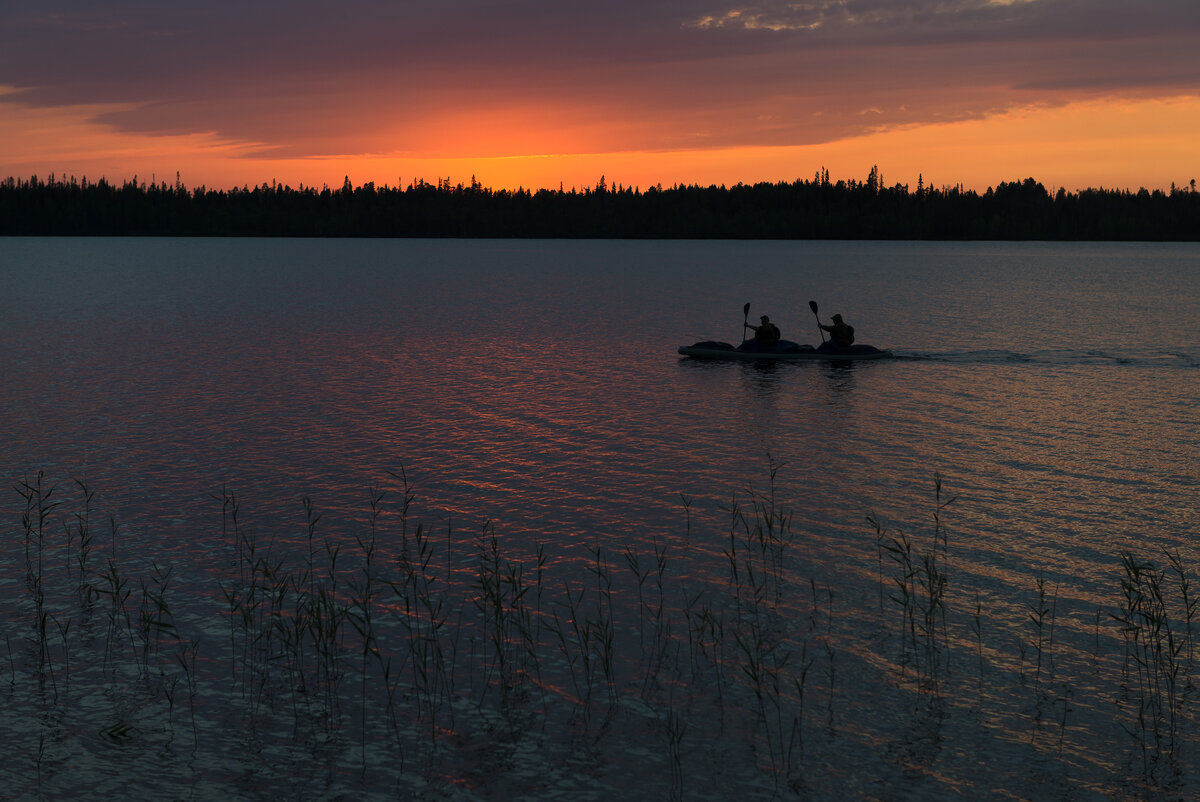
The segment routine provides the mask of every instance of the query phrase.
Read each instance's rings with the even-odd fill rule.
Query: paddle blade
[[[744,315],[748,315],[748,314],[750,307],[750,303],[746,302],[744,306]]]
[[[809,300],[809,306],[814,314],[818,314],[818,307],[817,302]]]

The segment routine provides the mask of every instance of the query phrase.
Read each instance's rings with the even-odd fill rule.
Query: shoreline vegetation
[[[89,488],[62,494],[40,474],[17,485],[25,510],[9,551],[25,568],[25,591],[6,624],[6,707],[15,730],[4,770],[18,795],[61,795],[133,768],[203,796],[244,771],[262,797],[319,788],[330,797],[370,790],[432,798],[449,788],[517,797],[546,788],[627,791],[631,781],[649,798],[806,796],[855,776],[842,751],[877,738],[889,757],[867,768],[881,788],[908,789],[955,765],[953,750],[922,746],[941,742],[955,722],[981,750],[1002,744],[1040,767],[1044,782],[1136,799],[1186,788],[1193,735],[1197,599],[1192,571],[1177,552],[1113,557],[1114,585],[1095,610],[1094,633],[1071,639],[1056,585],[1040,577],[1010,619],[955,574],[958,549],[942,520],[949,503],[936,476],[931,526],[909,534],[866,519],[876,538],[878,598],[857,611],[842,591],[799,575],[791,513],[775,499],[774,471],[768,489],[733,498],[709,575],[678,574],[680,551],[655,538],[619,553],[595,546],[587,565],[561,573],[542,547],[519,557],[487,526],[461,574],[449,563],[449,539],[418,523],[410,485],[371,489],[369,510],[352,538],[335,537],[307,498],[304,532],[284,543],[254,532],[231,491],[221,491],[215,550],[200,558],[216,567],[216,586],[199,592],[186,567],[130,555],[114,520],[106,532]],[[852,712],[866,681],[890,689],[866,700],[883,707],[878,734]],[[865,642],[845,629],[847,616],[870,621]],[[684,550],[696,537],[688,512]],[[958,770],[979,771],[987,758]]]
[[[128,179],[119,184],[66,176],[0,180],[0,236],[200,236],[417,238],[794,239],[1128,241],[1200,241],[1200,197],[1194,180],[1168,191],[1097,189],[1051,191],[1033,178],[998,184],[981,193],[958,186],[887,185],[875,166],[865,180],[831,181],[827,169],[795,182],[638,188],[610,186],[602,176],[593,188],[492,190],[473,180],[467,185],[440,178],[435,185],[417,178],[405,186],[353,185],[348,176],[340,188],[291,187],[276,183],[228,189],[187,188],[177,175],[174,183]]]

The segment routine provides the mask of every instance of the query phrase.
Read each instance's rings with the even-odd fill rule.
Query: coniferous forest
[[[1200,196],[1194,182],[1165,191],[1093,189],[1051,192],[1033,178],[998,184],[982,193],[956,186],[886,185],[875,167],[864,181],[831,181],[827,171],[819,171],[810,181],[639,189],[598,183],[582,190],[491,190],[472,179],[470,185],[415,180],[403,188],[346,182],[337,189],[274,184],[221,190],[185,187],[177,177],[174,183],[127,180],[121,183],[51,176],[0,180],[0,236],[149,236],[617,238],[1077,240],[1200,241]]]

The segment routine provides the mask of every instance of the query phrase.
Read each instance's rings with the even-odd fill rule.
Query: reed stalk
[[[801,576],[804,556],[792,550],[791,516],[776,496],[774,471],[767,491],[734,497],[728,508],[728,530],[712,535],[719,553],[704,568],[726,573],[707,583],[676,579],[677,554],[656,536],[616,550],[594,544],[574,570],[549,563],[543,543],[516,557],[490,523],[479,534],[477,565],[455,571],[435,532],[410,518],[414,496],[402,472],[398,502],[378,487],[369,488],[367,520],[341,541],[330,535],[312,501],[304,498],[304,526],[284,548],[247,526],[234,492],[223,488],[219,498],[222,548],[216,604],[228,618],[228,631],[204,641],[189,631],[179,600],[189,586],[179,567],[116,558],[128,545],[113,518],[110,554],[93,538],[94,494],[80,482],[79,512],[68,513],[42,474],[18,486],[25,514],[11,548],[17,572],[25,568],[27,592],[18,602],[29,644],[15,651],[7,635],[10,697],[26,682],[37,684],[43,705],[63,710],[86,689],[90,661],[114,679],[136,676],[140,703],[165,713],[167,731],[188,726],[176,709],[186,699],[194,748],[199,751],[216,726],[203,695],[228,686],[243,703],[218,724],[265,735],[291,728],[296,747],[314,742],[373,771],[391,771],[374,757],[385,746],[400,767],[415,753],[427,766],[455,765],[480,739],[528,748],[536,736],[550,741],[589,718],[603,682],[608,705],[647,711],[671,797],[684,798],[688,756],[711,735],[695,722],[694,707],[703,704],[722,729],[733,714],[749,725],[746,743],[783,796],[810,758],[847,731],[845,661],[863,647],[837,623],[865,613],[893,651],[898,613],[902,692],[954,698],[949,656],[974,647],[980,700],[990,679],[984,643],[998,639],[1004,623],[986,615],[980,589],[951,590],[942,478],[936,478],[932,541],[885,529],[873,516],[876,556],[865,556],[866,600]],[[1197,599],[1188,566],[1178,551],[1163,550],[1160,566],[1130,552],[1122,553],[1119,608],[1111,613],[1122,639],[1116,656],[1129,705],[1120,722],[1148,759],[1173,757],[1195,732],[1189,689]],[[1018,614],[1022,682],[1028,655],[1034,688],[1050,705],[1059,755],[1069,755],[1067,733],[1079,731],[1080,692],[1058,677],[1068,662],[1056,656],[1058,588],[1039,575],[1033,597]],[[123,744],[150,731],[123,711],[97,731]],[[84,597],[83,624],[72,622],[73,592]],[[952,626],[968,618],[972,637],[954,640]],[[1099,611],[1092,660],[1103,666]],[[826,741],[814,741],[810,728],[823,717]],[[879,600],[868,585],[874,560]],[[587,736],[605,737],[611,718]],[[804,581],[812,598],[805,623]],[[531,736],[529,721],[539,721],[543,732]]]
[[[1043,662],[1044,645],[1046,638],[1046,623],[1050,608],[1047,602],[1045,579],[1040,574],[1036,579],[1037,594],[1035,602],[1027,604],[1029,620],[1033,623],[1035,630],[1034,650],[1036,654],[1035,689],[1040,691]]]

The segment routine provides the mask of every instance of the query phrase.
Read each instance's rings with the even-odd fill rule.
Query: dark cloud
[[[210,132],[287,156],[388,151],[412,145],[423,121],[477,109],[513,108],[570,109],[578,115],[627,115],[640,123],[606,135],[609,148],[645,149],[744,144],[799,144],[848,135],[877,126],[966,118],[1021,104],[1065,102],[1073,97],[1112,94],[1151,96],[1200,92],[1200,4],[1193,0],[1014,0],[811,0],[807,2],[640,0],[579,4],[524,0],[445,0],[424,5],[396,0],[217,2],[190,5],[112,0],[105,2],[0,3],[0,83],[23,90],[6,98],[34,105],[123,104],[101,120],[121,130],[158,133]],[[529,141],[528,153],[556,143]]]
[[[938,42],[966,43],[983,41],[1086,40],[1180,33],[1181,27],[1195,33],[1200,25],[1200,10],[1191,0],[1148,0],[1142,3],[1125,0],[814,0],[810,2],[769,1],[750,4],[713,5],[708,12],[693,15],[687,24],[697,29],[759,31],[804,36],[810,44],[884,43],[914,45]]]

